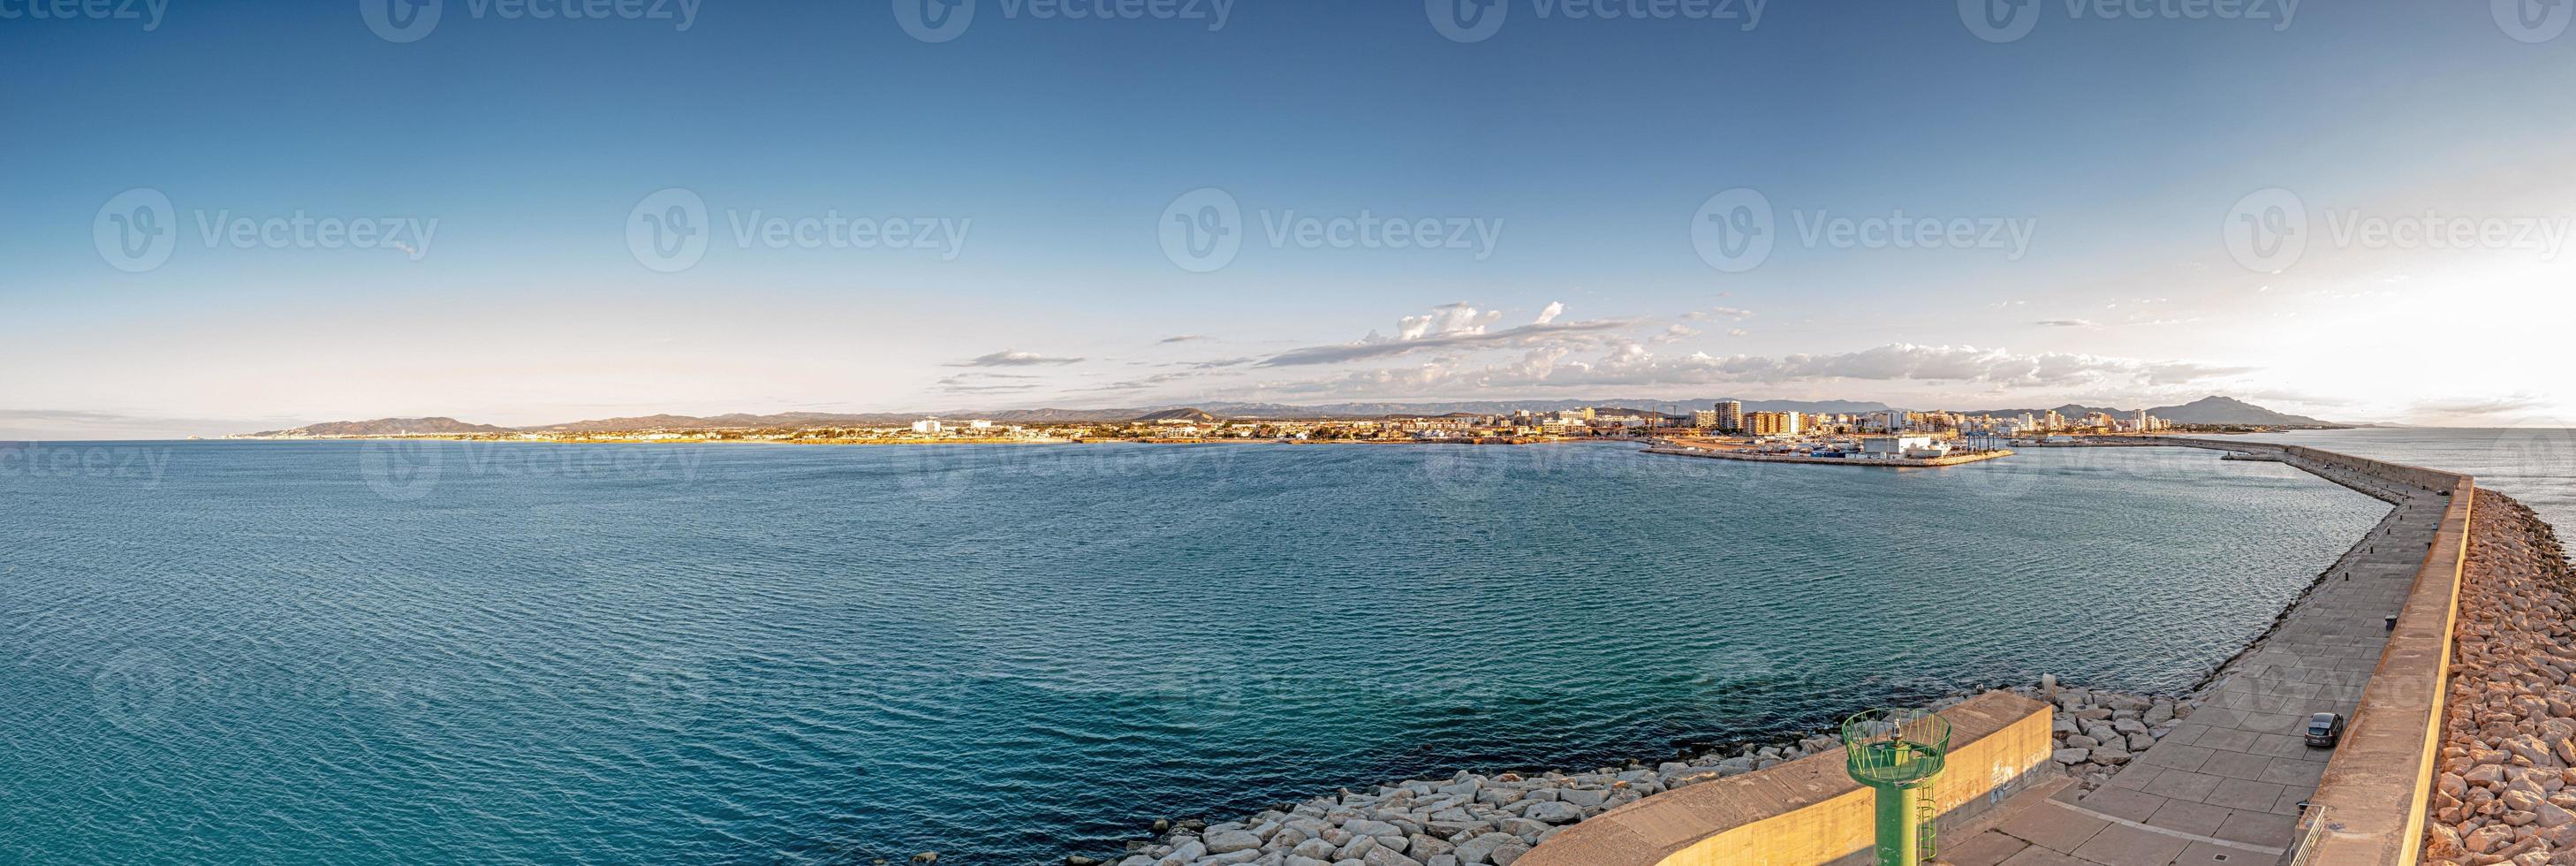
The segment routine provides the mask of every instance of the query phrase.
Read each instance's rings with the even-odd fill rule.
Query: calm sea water
[[[1462,769],[1571,766],[1820,726],[1851,710],[2042,674],[2136,690],[2182,689],[2239,647],[2386,507],[2291,469],[2179,449],[2041,449],[2004,461],[1933,471],[1765,465],[1644,455],[1627,446],[1334,446],[732,447],[305,443],[118,443],[11,446],[0,458],[0,862],[858,862],[939,849],[944,863],[1034,863],[1111,847],[1159,816],[1227,816],[1349,785]]]
[[[2552,524],[2564,539],[2576,536],[2576,429],[2525,427],[2489,429],[2359,429],[2266,434],[2244,438],[2308,445],[2366,457],[2472,474],[2479,486],[2512,495]]]

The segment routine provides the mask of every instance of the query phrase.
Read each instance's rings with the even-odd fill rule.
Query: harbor
[[[1697,437],[1656,439],[1645,449],[1646,453],[1679,456],[1770,463],[1869,466],[1888,468],[1934,468],[1962,465],[2013,456],[2013,450],[1992,446],[1982,439],[1963,449],[1952,440],[1923,436],[1870,436],[1820,442],[1765,442]]]

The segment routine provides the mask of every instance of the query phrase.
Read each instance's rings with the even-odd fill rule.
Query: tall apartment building
[[[1771,435],[1794,436],[1802,431],[1802,419],[1799,412],[1754,412],[1743,415],[1743,431],[1756,435]]]
[[[1720,430],[1741,430],[1745,427],[1741,401],[1718,401],[1712,411],[1715,417],[1713,427]]]

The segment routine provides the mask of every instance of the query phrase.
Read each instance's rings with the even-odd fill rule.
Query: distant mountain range
[[[1585,408],[1638,410],[1680,415],[1712,407],[1724,397],[1681,400],[1542,400],[1426,402],[1355,402],[1304,406],[1267,403],[1217,402],[1135,408],[1066,409],[1046,408],[977,412],[835,413],[795,412],[762,415],[737,413],[709,416],[656,415],[600,419],[515,428],[470,423],[447,417],[403,418],[332,422],[247,435],[262,437],[370,436],[524,432],[571,433],[664,429],[754,428],[759,429],[899,425],[925,417],[990,420],[999,423],[1032,424],[1177,420],[1362,418],[1505,414],[1522,410],[1545,413]],[[2227,397],[2211,396],[2188,404],[2150,408],[2149,414],[2177,423],[2306,427],[2346,426],[2307,417],[2277,412]],[[1890,410],[1885,403],[1857,401],[1740,400],[1745,411],[1858,414]],[[2079,418],[2099,411],[2126,418],[2135,411],[2070,404],[2054,408],[2062,415]],[[1984,410],[1968,414],[2043,416],[2049,408]]]
[[[2238,425],[2288,427],[2339,427],[2348,426],[2305,416],[2282,413],[2224,396],[2210,396],[2187,404],[2153,407],[2145,410],[2149,415],[2175,423],[2206,425]],[[2117,417],[2130,417],[2136,410],[2067,404],[2052,408],[2062,416],[2078,419],[2099,411]],[[2004,416],[2024,414],[2041,416],[2053,409],[2005,409],[1972,411],[1965,413]]]
[[[389,418],[366,421],[327,422],[283,431],[273,431],[257,434],[263,436],[376,436],[511,432],[511,428],[469,423],[446,417],[426,417],[422,418]]]

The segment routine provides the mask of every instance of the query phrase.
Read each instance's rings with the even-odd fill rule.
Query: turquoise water
[[[2291,469],[2179,449],[2056,449],[1941,471],[1767,465],[1644,455],[1627,446],[1336,446],[728,447],[304,443],[114,443],[0,446],[0,756],[0,862],[858,862],[938,849],[944,863],[1031,863],[1113,848],[1157,817],[1230,815],[1348,785],[1468,768],[1572,766],[1819,726],[1850,710],[2049,673],[2137,691],[2185,688],[2233,651],[2386,507]]]

